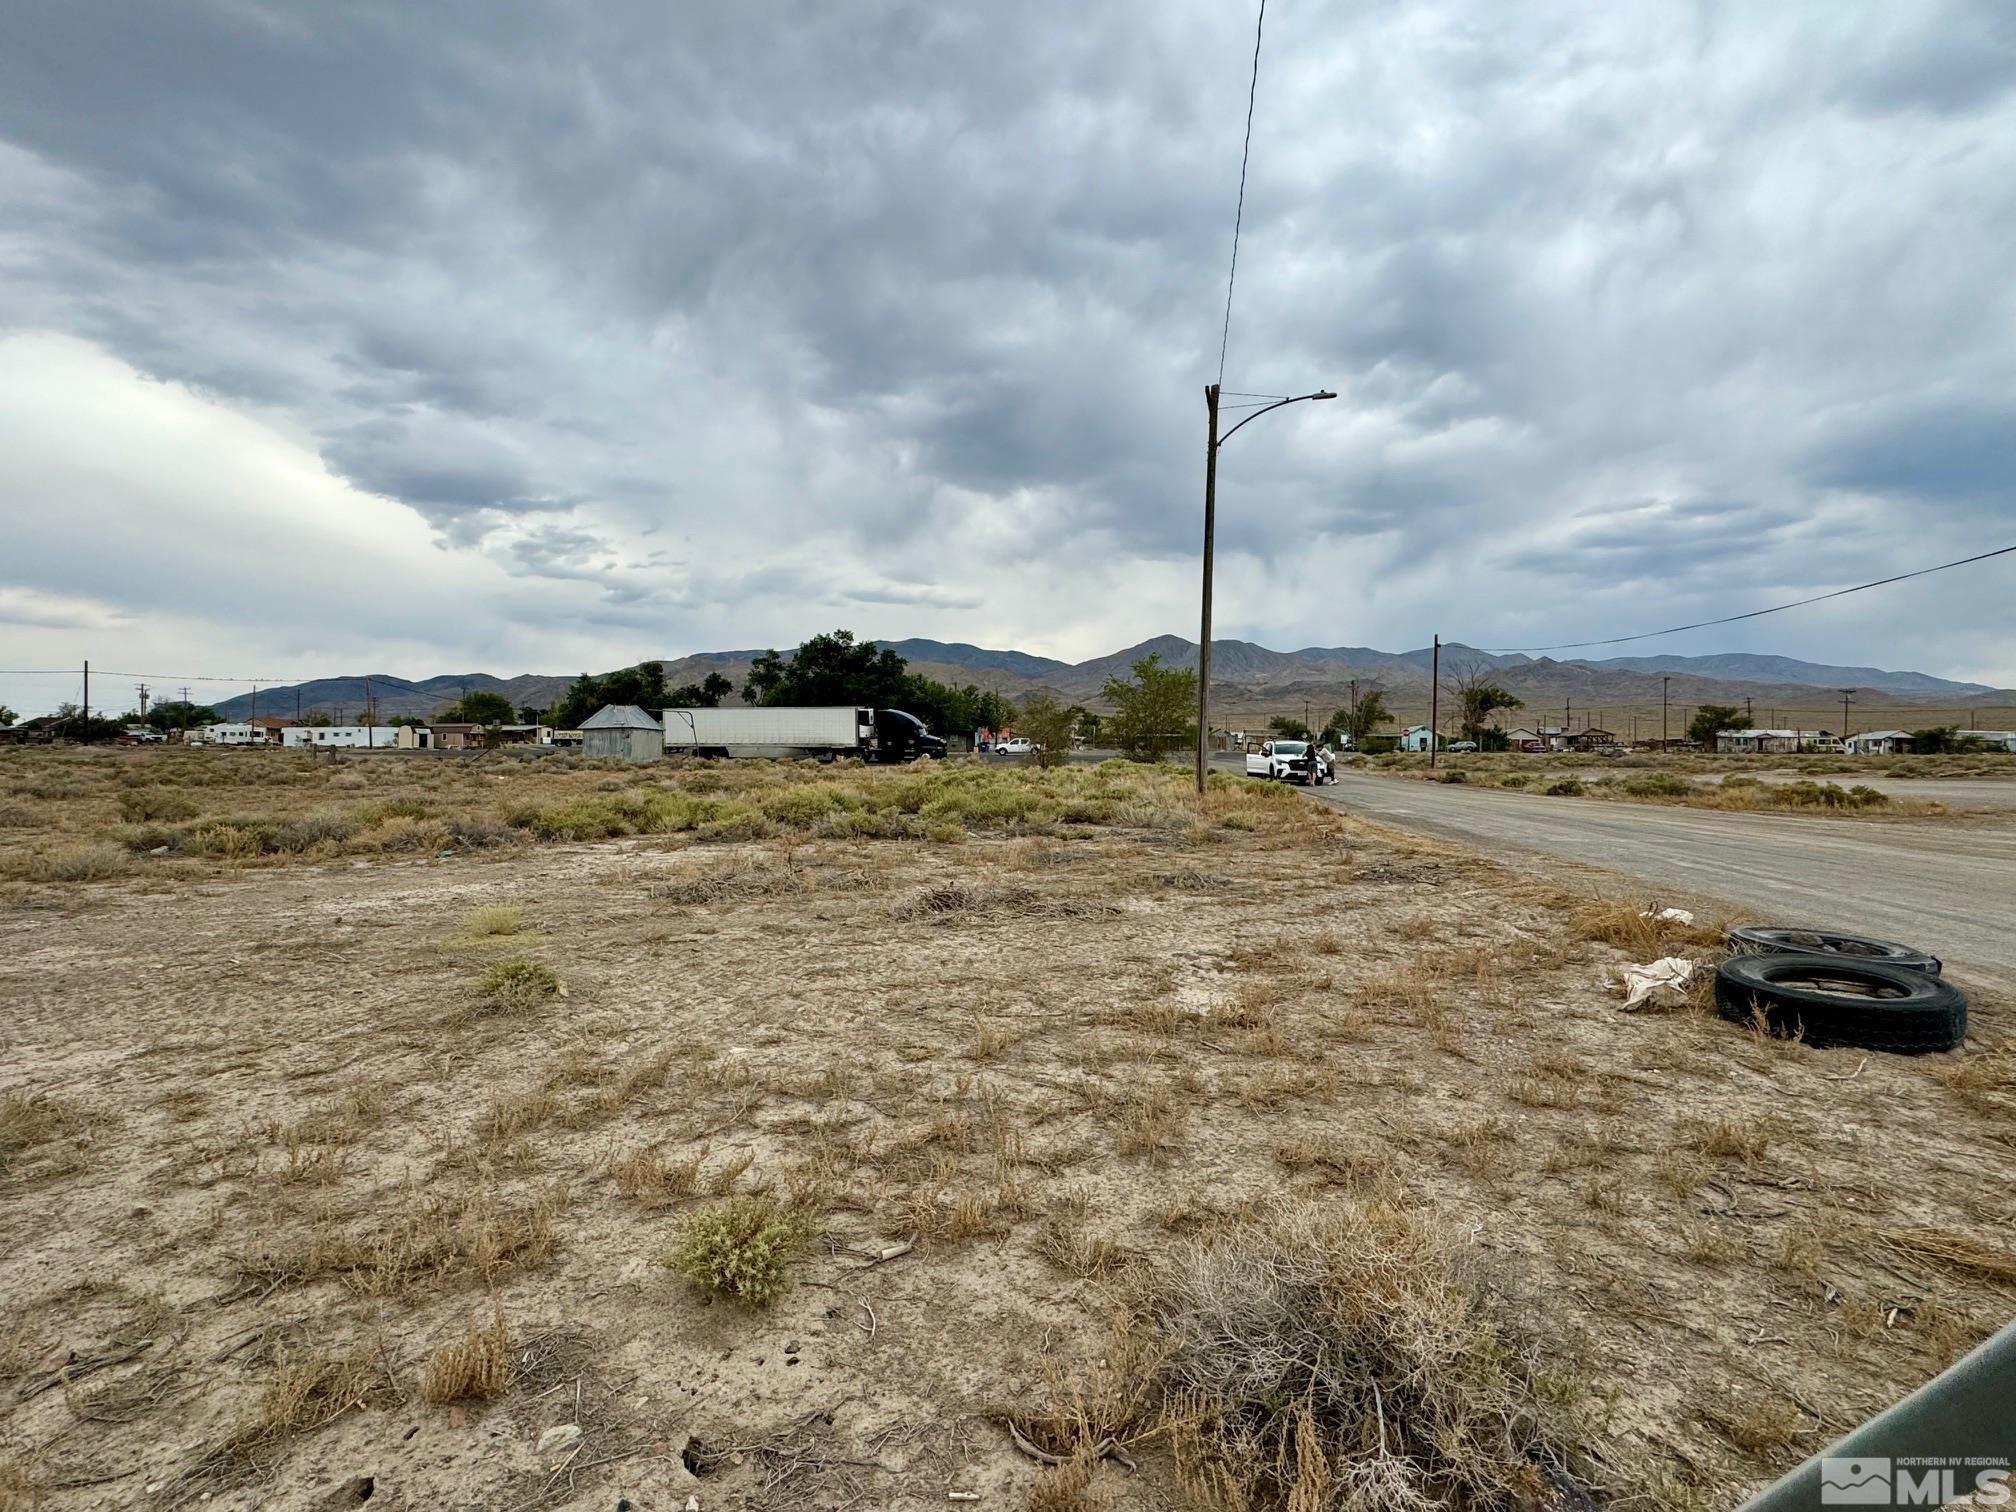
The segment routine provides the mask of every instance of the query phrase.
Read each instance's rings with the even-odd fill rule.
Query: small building
[[[492,744],[492,736],[497,744],[539,744],[550,743],[547,738],[547,727],[536,724],[513,724],[484,728],[481,744]]]
[[[399,743],[397,729],[386,726],[318,726],[292,725],[280,731],[281,744],[290,749],[315,748],[338,748],[395,749]]]
[[[1914,748],[1911,733],[1900,730],[1872,730],[1857,733],[1848,737],[1845,743],[1847,753],[1858,755],[1890,755],[1908,753]]]
[[[549,728],[547,735],[547,743],[557,748],[564,748],[568,750],[580,750],[584,744],[584,735],[580,729],[567,729]]]
[[[251,722],[226,722],[203,726],[197,735],[203,743],[213,745],[262,745],[267,743],[265,731]]]
[[[1404,752],[1425,753],[1431,751],[1431,745],[1438,747],[1442,743],[1433,736],[1428,726],[1422,725],[1404,727],[1399,737],[1398,748]]]
[[[432,733],[428,726],[420,725],[400,725],[395,728],[394,743],[396,748],[401,750],[432,749]]]
[[[256,716],[248,722],[261,731],[266,742],[272,744],[284,744],[284,731],[297,725],[298,721],[281,716]]]
[[[595,758],[643,762],[659,760],[665,756],[664,732],[659,720],[635,705],[605,705],[583,722],[580,728],[583,754]]]
[[[1539,730],[1523,727],[1516,727],[1506,732],[1508,747],[1512,751],[1528,753],[1536,753],[1544,751],[1546,747]]]
[[[1976,730],[1958,731],[1956,738],[1965,745],[1980,744],[1995,752],[2016,753],[2016,731]]]
[[[1827,730],[1789,729],[1720,730],[1716,737],[1716,751],[1727,754],[1769,754],[1842,753],[1845,749],[1841,740]]]
[[[439,723],[428,727],[433,749],[456,750],[481,748],[483,727],[473,723]]]
[[[1619,745],[1616,733],[1591,726],[1566,737],[1567,749],[1584,753],[1602,747]]]

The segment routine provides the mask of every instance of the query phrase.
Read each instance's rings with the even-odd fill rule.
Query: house
[[[1873,730],[1856,733],[1845,741],[1847,753],[1858,755],[1889,755],[1907,753],[1912,750],[1913,742],[1909,732],[1898,730]]]
[[[212,745],[234,745],[245,746],[267,744],[267,739],[263,730],[250,722],[226,722],[203,726],[197,734],[202,743]]]
[[[1566,745],[1569,750],[1586,752],[1602,747],[1618,745],[1619,741],[1616,733],[1591,726],[1567,736]]]
[[[1540,731],[1524,727],[1516,727],[1506,732],[1509,750],[1520,752],[1535,753],[1544,751],[1547,747]]]
[[[1398,749],[1407,752],[1425,753],[1431,750],[1431,742],[1438,747],[1442,742],[1433,736],[1428,726],[1417,725],[1404,728],[1399,738]]]
[[[596,758],[643,762],[662,759],[665,754],[664,732],[661,723],[646,711],[634,705],[604,705],[580,725],[583,755]]]
[[[1720,753],[1746,754],[1842,753],[1844,749],[1842,741],[1830,732],[1823,730],[1788,729],[1718,730],[1715,749]]]
[[[445,723],[428,726],[432,748],[448,750],[475,749],[482,746],[483,726],[472,723]]]
[[[1956,738],[1967,745],[1978,743],[1996,752],[2016,753],[2016,731],[1976,730],[1959,731]]]
[[[298,721],[283,716],[256,716],[248,722],[261,732],[266,742],[272,744],[284,744],[284,731],[297,725]]]
[[[487,746],[492,743],[505,744],[550,744],[547,727],[536,724],[512,724],[486,728],[481,743]]]
[[[394,728],[385,726],[308,726],[294,725],[281,730],[281,743],[289,749],[312,748],[360,748],[393,749],[398,745],[398,733]]]

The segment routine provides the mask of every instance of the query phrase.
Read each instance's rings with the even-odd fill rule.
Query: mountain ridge
[[[1443,680],[1486,671],[1536,708],[1601,704],[1648,706],[1742,702],[1801,711],[1834,707],[1844,686],[1873,708],[1901,700],[1933,698],[1948,706],[1973,704],[2004,691],[1918,672],[1834,665],[1752,653],[1558,660],[1447,643],[1441,648]],[[1389,705],[1426,704],[1434,651],[1429,646],[1396,652],[1369,647],[1305,647],[1284,653],[1244,639],[1213,640],[1213,697],[1256,708],[1343,696],[1353,683],[1387,692]],[[1015,699],[1044,690],[1071,701],[1097,702],[1108,678],[1129,676],[1133,663],[1153,653],[1172,666],[1195,668],[1197,645],[1180,636],[1164,634],[1077,664],[1016,650],[921,638],[875,641],[898,652],[920,674],[959,684],[974,683]],[[224,699],[212,705],[226,718],[244,718],[253,712],[360,717],[368,689],[381,719],[397,715],[431,716],[469,690],[500,693],[517,706],[548,707],[560,697],[574,675],[529,673],[508,677],[472,671],[411,679],[379,674],[323,678]],[[667,683],[675,686],[719,672],[740,683],[759,650],[699,651],[663,661]]]

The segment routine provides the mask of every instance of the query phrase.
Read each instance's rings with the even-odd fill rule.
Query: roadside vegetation
[[[510,851],[532,845],[638,836],[684,837],[702,843],[735,843],[776,838],[918,840],[952,844],[976,834],[1041,834],[1088,826],[1183,830],[1198,825],[1291,829],[1309,822],[1292,795],[1217,773],[1202,811],[1177,770],[1117,761],[1049,770],[965,760],[880,769],[855,763],[708,763],[679,757],[646,766],[498,752],[461,758],[385,753],[339,757],[307,752],[102,748],[23,751],[0,756],[0,879],[53,884],[151,877],[199,863],[230,867],[286,865],[349,857],[424,858]]]
[[[1541,766],[1532,771],[1481,768],[1459,763],[1463,759],[1446,757],[1438,768],[1417,767],[1404,769],[1401,775],[1443,783],[1526,791],[1549,796],[1646,803],[1741,812],[1841,814],[1877,814],[1899,817],[1941,816],[1952,812],[1942,803],[1895,797],[1861,783],[1850,786],[1807,778],[1768,782],[1749,774],[1730,774],[1720,781],[1700,780],[1675,771],[1641,770],[1612,775],[1582,766],[1566,769]]]

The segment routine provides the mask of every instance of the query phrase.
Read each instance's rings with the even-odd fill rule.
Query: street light
[[[1221,390],[1215,383],[1205,388],[1208,419],[1207,463],[1205,480],[1197,737],[1196,754],[1196,786],[1199,797],[1205,795],[1208,759],[1208,707],[1212,622],[1212,595],[1215,521],[1215,478],[1218,449],[1239,430],[1260,415],[1296,402],[1335,399],[1336,393],[1326,390],[1282,398],[1258,406],[1221,438],[1218,432]]]

